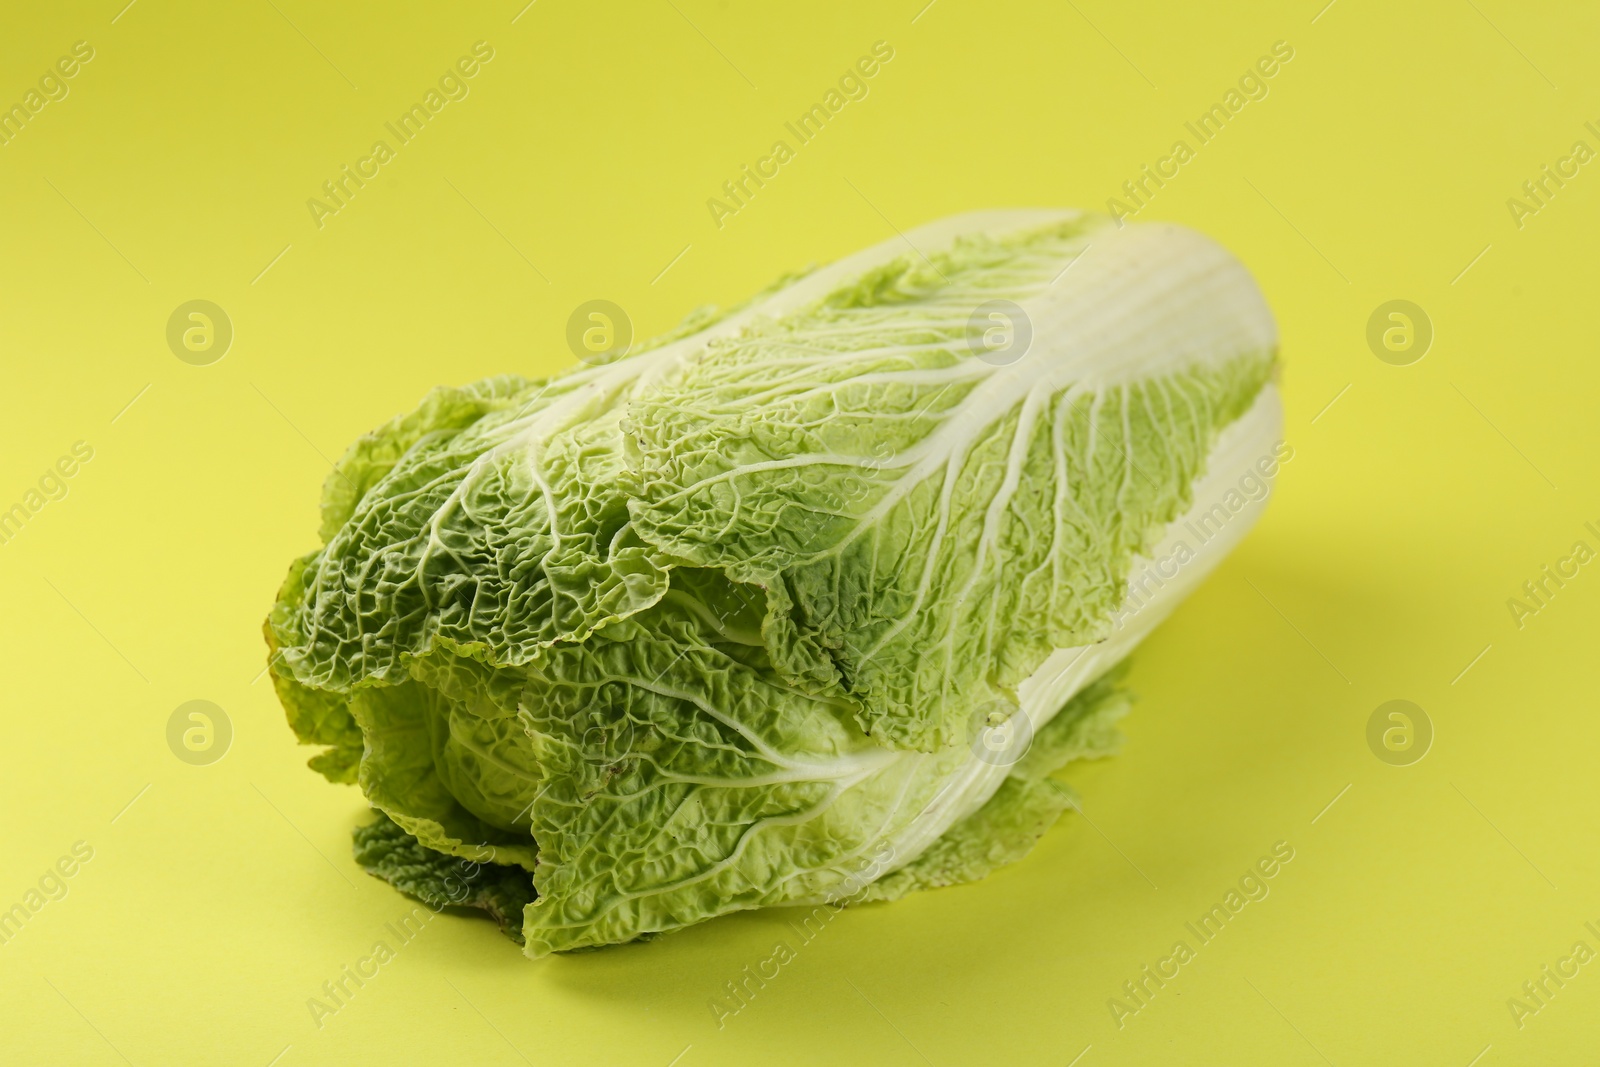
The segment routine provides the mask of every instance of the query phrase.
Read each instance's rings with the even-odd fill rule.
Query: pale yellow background
[[[1519,231],[1505,202],[1600,120],[1593,7],[1457,0],[1417,3],[1252,4],[976,3],[840,3],[784,11],[700,0],[603,5],[405,3],[343,10],[305,0],[11,5],[0,40],[0,102],[10,103],[80,38],[96,59],[0,155],[0,508],[14,503],[79,439],[95,456],[0,554],[5,727],[0,734],[0,907],[10,906],[79,839],[95,856],[0,954],[0,1060],[22,1064],[672,1063],[1252,1064],[1579,1064],[1600,1042],[1600,964],[1590,964],[1519,1031],[1505,1003],[1600,921],[1594,695],[1600,566],[1592,563],[1519,631],[1505,603],[1598,520],[1594,263],[1600,164],[1590,164]],[[1143,213],[1210,232],[1252,267],[1280,318],[1291,460],[1262,526],[1138,655],[1125,754],[1074,775],[1089,820],[1069,814],[1026,862],[974,885],[845,913],[720,1031],[707,1001],[788,932],[781,912],[725,918],[647,945],[531,963],[483,922],[438,920],[319,1030],[305,1002],[410,906],[349,858],[360,795],[309,773],[265,680],[259,625],[289,559],[314,545],[316,495],[331,456],[437,384],[564,366],[566,316],[591,297],[618,301],[647,336],[702,302],[735,300],[790,267],[830,259],[940,215],[1007,204],[1099,207],[1279,39],[1295,57]],[[1106,1002],[1279,839],[1297,851],[1272,888],[1120,1031]],[[720,232],[704,202],[880,38],[896,58]],[[304,202],[480,38],[496,58],[321,231]],[[1381,364],[1363,340],[1370,311],[1393,297],[1420,303],[1437,327],[1432,351],[1409,368]],[[1432,752],[1412,767],[1384,766],[1365,745],[1367,716],[1392,697],[1418,702],[1437,728]],[[196,297],[220,303],[236,326],[232,351],[212,367],[180,363],[163,339],[171,310]],[[185,766],[166,747],[167,717],[191,698],[226,708],[236,737],[218,764]]]

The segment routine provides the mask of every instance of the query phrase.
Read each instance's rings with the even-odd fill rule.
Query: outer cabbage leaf
[[[326,544],[351,517],[362,498],[376,486],[410,450],[432,439],[445,439],[475,423],[485,415],[504,408],[543,383],[508,375],[492,378],[459,388],[445,386],[433,389],[418,407],[358,439],[339,460],[323,487],[321,538]]]
[[[629,506],[640,537],[671,554],[764,588],[770,603],[764,631],[775,665],[797,686],[854,700],[862,728],[887,743],[932,751],[959,740],[971,700],[1007,696],[1055,650],[1104,638],[1136,553],[1185,508],[1217,432],[1247,409],[1269,377],[1275,345],[1271,320],[1250,277],[1216,245],[1176,227],[1091,228],[1070,218],[1016,235],[965,237],[944,250],[898,256],[790,315],[762,319],[673,368],[631,403],[630,417],[641,491]],[[1016,361],[995,363],[969,344],[975,310],[993,300],[1011,300],[1033,326],[1033,345]]]
[[[881,843],[909,827],[948,787],[950,777],[969,757],[964,747],[929,755],[888,751],[860,733],[850,704],[797,691],[772,671],[754,637],[762,609],[759,601],[744,601],[721,576],[679,570],[673,577],[688,604],[672,597],[632,619],[605,627],[581,645],[557,647],[531,673],[544,683],[525,692],[522,715],[550,785],[532,806],[532,832],[540,850],[534,877],[542,898],[528,908],[524,928],[529,955],[632,939],[641,933],[674,929],[722,913],[828,894],[860,872]]]
[[[1077,807],[1072,790],[1051,776],[1075,760],[1099,758],[1116,753],[1122,740],[1114,725],[1131,707],[1131,695],[1118,684],[1127,671],[1124,663],[1081,691],[1035,735],[1027,752],[1017,761],[996,793],[981,807],[958,822],[912,862],[867,885],[852,901],[894,900],[912,891],[971,882],[985,877],[995,869],[1024,858],[1066,809]]]
[[[303,576],[296,640],[281,642],[280,666],[303,684],[340,691],[365,683],[395,684],[406,676],[405,657],[426,654],[439,639],[484,649],[501,663],[522,663],[558,639],[581,640],[594,625],[651,604],[666,588],[666,572],[654,550],[627,539],[628,479],[609,402],[632,378],[613,368],[586,369],[529,388],[459,431],[436,430],[416,440],[362,498]]]
[[[630,533],[626,501],[636,490],[636,477],[624,461],[620,428],[627,397],[659,367],[720,333],[736,331],[757,305],[804,277],[800,271],[728,311],[701,307],[675,330],[642,344],[619,363],[580,367],[540,382],[505,375],[462,388],[436,388],[414,412],[396,418],[350,448],[324,485],[322,535],[326,546],[289,576],[300,588],[283,590],[275,617],[274,670],[312,688],[342,692],[362,684],[394,684],[406,678],[408,658],[426,655],[438,641],[479,649],[496,665],[523,665],[556,641],[580,641],[595,627],[648,607],[666,591],[670,562]]]
[[[357,768],[363,752],[363,733],[350,713],[346,695],[302,684],[286,673],[270,668],[273,685],[294,732],[301,743],[331,746],[308,761],[310,767],[334,782],[348,783],[357,781]],[[317,553],[295,560],[279,592],[279,598],[264,626],[269,652],[269,664],[275,662],[282,641],[294,640],[305,568],[315,562]]]
[[[354,852],[357,862],[368,872],[437,910],[455,908],[478,909],[487,914],[512,940],[522,944],[522,909],[536,897],[529,872],[517,867],[467,861],[426,847],[380,811],[375,821],[354,831]]]

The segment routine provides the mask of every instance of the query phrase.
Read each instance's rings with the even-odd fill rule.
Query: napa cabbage
[[[699,312],[684,328],[615,360],[536,380],[509,376],[443,389],[353,445],[324,485],[320,548],[293,562],[267,623],[272,679],[297,737],[323,747],[310,764],[332,781],[357,783],[380,817],[357,835],[365,868],[424,900],[484,907],[534,956],[649,937],[736,910],[822,901],[890,899],[916,889],[970,881],[1021,857],[1075,799],[1055,774],[1069,762],[1115,751],[1126,654],[1237,542],[1264,505],[1235,488],[1279,443],[1275,323],[1248,272],[1216,243],[1182,228],[1045,209],[975,213],[942,221],[778,284],[727,313]],[[1133,593],[1134,568],[1159,558],[1164,570]]]

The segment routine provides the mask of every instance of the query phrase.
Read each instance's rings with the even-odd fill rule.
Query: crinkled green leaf
[[[833,893],[880,842],[905,830],[969,756],[963,748],[930,755],[887,751],[860,732],[849,705],[797,691],[764,665],[760,646],[723,640],[699,613],[670,599],[626,622],[608,626],[580,645],[560,646],[529,673],[543,683],[528,690],[521,708],[536,760],[550,781],[533,806],[532,832],[539,849],[535,877],[542,899],[529,908],[524,928],[530,955],[631,939],[641,932],[671,930],[721,913]],[[726,633],[747,633],[759,619],[758,603],[739,614],[740,605],[726,580],[701,574],[688,587],[696,601],[726,618]]]
[[[434,389],[416,409],[359,438],[343,455],[323,487],[321,540],[330,541],[351,517],[362,499],[412,450],[426,451],[433,444],[442,442],[543,384],[514,376],[500,376],[459,388],[444,386]]]
[[[520,867],[472,862],[428,848],[380,811],[374,822],[353,831],[355,859],[366,871],[438,911],[448,907],[483,910],[514,942],[523,943],[522,928],[523,909],[537,897],[529,873]]]
[[[346,695],[308,686],[277,670],[270,670],[272,682],[292,729],[301,743],[332,746],[307,761],[310,767],[334,782],[349,783],[357,780],[357,769],[363,750],[363,734],[350,713]],[[275,661],[278,648],[284,642],[297,640],[303,571],[316,557],[312,554],[294,561],[279,593],[279,598],[264,627],[269,650],[269,664]]]
[[[1104,638],[1134,555],[1189,505],[1189,490],[1218,431],[1249,408],[1268,377],[1273,357],[1270,321],[1252,284],[1216,284],[1213,275],[1243,272],[1210,242],[1162,232],[1096,230],[1075,219],[1001,238],[972,237],[941,253],[900,255],[796,314],[761,321],[674,368],[630,406],[641,489],[629,507],[641,538],[699,566],[714,567],[769,590],[768,644],[776,665],[797,685],[855,699],[862,728],[892,744],[934,750],[958,738],[970,696],[1008,694],[1054,650]],[[991,300],[1013,300],[1030,316],[1036,336],[1025,356],[1001,366],[976,357],[967,345],[973,310]],[[1160,249],[1174,258],[1138,286],[1119,276]],[[1103,349],[1146,375],[1090,358]],[[1096,257],[1107,261],[1109,276],[1093,274]]]
[[[667,576],[656,551],[627,536],[628,472],[622,467],[618,415],[607,406],[628,380],[616,367],[591,369],[527,387],[465,428],[439,429],[419,437],[364,496],[302,576],[300,640],[281,647],[281,666],[303,684],[340,691],[366,683],[392,684],[406,677],[406,657],[425,655],[441,638],[463,647],[480,647],[501,664],[521,664],[558,639],[578,640],[607,618],[622,617],[660,598]]]

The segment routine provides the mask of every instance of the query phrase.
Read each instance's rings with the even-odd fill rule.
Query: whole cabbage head
[[[357,857],[368,869],[429,903],[482,906],[534,956],[649,937],[736,909],[893,898],[914,889],[970,881],[1022,856],[1074,799],[1053,775],[1070,761],[1112,752],[1128,698],[1119,681],[1126,654],[1235,544],[1259,513],[1282,450],[1274,321],[1248,272],[1216,244],[1188,230],[1056,210],[976,212],[939,222],[776,285],[728,313],[699,312],[676,332],[615,360],[536,380],[505,376],[434,393],[348,450],[323,488],[321,548],[294,562],[267,625],[273,681],[299,739],[327,747],[310,764],[333,781],[358,782],[380,819],[357,833]]]

